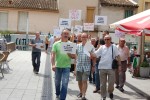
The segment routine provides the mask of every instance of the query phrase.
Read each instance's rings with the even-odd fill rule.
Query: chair
[[[3,60],[5,57],[6,56],[2,53],[0,53],[0,70],[2,74],[2,77],[4,77],[3,72],[2,66]]]
[[[8,60],[7,59],[10,53],[10,51],[3,51],[4,56],[5,55],[3,60],[2,58],[2,65],[4,70],[4,65],[8,66],[7,67],[7,70],[10,70],[10,68],[8,64]]]

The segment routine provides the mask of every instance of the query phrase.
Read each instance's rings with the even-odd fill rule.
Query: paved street
[[[4,78],[1,78],[0,85],[0,100],[55,100],[55,96],[54,79],[54,72],[51,71],[50,60],[50,56],[45,54],[45,52],[42,52],[41,59],[41,65],[40,70],[38,75],[33,74],[33,70],[31,62],[31,52],[29,51],[13,51],[15,52],[11,53],[8,59],[10,60],[9,64],[12,71],[6,71],[5,67],[4,74]],[[140,79],[132,78],[130,74],[128,72],[127,79],[127,84],[125,87],[125,92],[121,93],[119,90],[115,89],[114,94],[114,99],[117,100],[147,100],[146,97],[150,95],[150,89],[149,82],[150,84],[150,79]],[[70,79],[68,91],[67,100],[79,100],[76,96],[78,93],[78,86],[76,81],[75,78],[71,72],[70,77]],[[92,93],[95,88],[93,84],[89,84],[86,96],[89,100],[100,100],[100,94],[97,93],[95,94]],[[137,90],[137,92],[142,93],[145,95],[140,95],[133,90]],[[109,97],[107,97],[108,99],[109,100]],[[0,78],[1,74],[0,72]]]

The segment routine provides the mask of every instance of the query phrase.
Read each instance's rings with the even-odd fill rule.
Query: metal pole
[[[27,14],[27,22],[26,35],[26,50],[28,50],[28,43],[29,45],[28,37],[29,25],[29,19]]]

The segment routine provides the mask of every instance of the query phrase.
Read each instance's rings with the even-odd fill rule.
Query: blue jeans
[[[60,100],[65,100],[66,98],[68,85],[70,72],[70,67],[68,68],[57,68],[56,66],[55,77],[55,83],[56,95],[59,96],[60,96]]]
[[[100,77],[99,74],[100,76],[99,72],[98,65],[100,63],[96,63],[95,70],[95,80],[96,90],[99,90],[100,88]]]
[[[38,72],[39,72],[40,64],[40,62],[41,52],[32,52],[32,61],[33,69]]]

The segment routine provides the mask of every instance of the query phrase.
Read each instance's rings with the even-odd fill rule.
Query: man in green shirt
[[[75,58],[75,54],[69,54],[71,53],[64,54],[62,53],[60,47],[61,49],[61,43],[64,42],[70,42],[68,41],[69,35],[69,31],[66,29],[64,29],[61,34],[61,40],[54,43],[52,49],[51,61],[52,65],[52,70],[55,71],[55,84],[56,94],[56,98],[60,99],[61,100],[65,100],[66,98],[67,91],[69,79],[70,71],[71,63],[71,59],[74,59]]]

